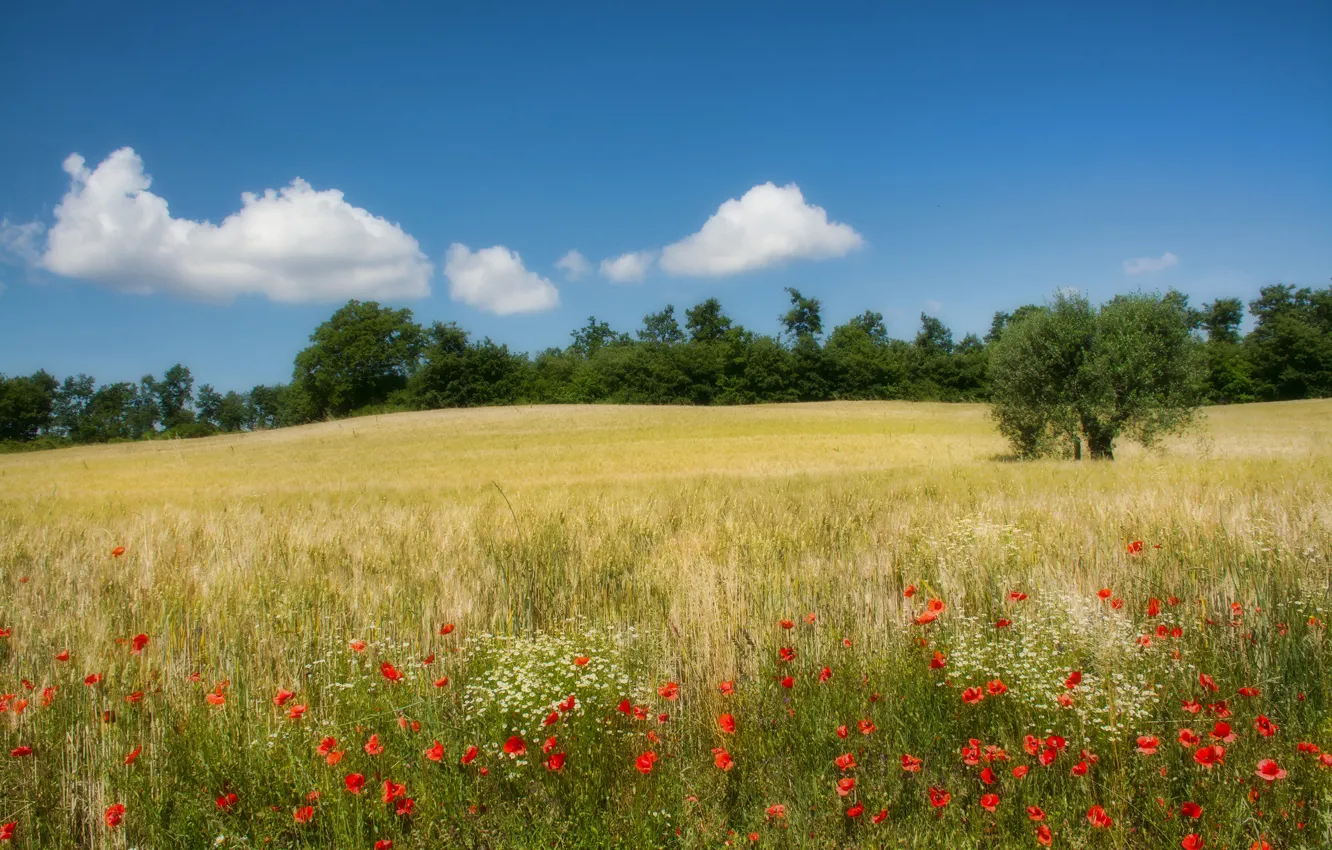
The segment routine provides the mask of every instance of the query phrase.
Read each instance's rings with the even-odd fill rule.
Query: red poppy
[[[849,808],[846,812],[847,817],[854,818],[860,817],[864,811],[864,805],[858,802]]]
[[[325,736],[320,742],[316,749],[317,754],[321,756],[326,756],[331,752],[335,750],[337,746],[337,739],[331,736]]]
[[[783,687],[788,689],[793,688],[794,684],[794,679],[792,676],[788,676],[781,679],[780,683]]]
[[[888,810],[883,809],[871,816],[871,822],[874,824],[881,824],[888,816]]]
[[[992,696],[1000,696],[1007,692],[1008,688],[1001,680],[997,679],[988,682],[986,686],[987,693]]]
[[[14,748],[10,752],[10,756],[14,758],[18,758],[30,756],[33,751],[31,747],[25,745]]]
[[[1025,765],[1020,765],[1013,768],[1012,775],[1015,779],[1023,779],[1029,772],[1030,768]]]
[[[1044,821],[1047,816],[1039,806],[1027,806],[1026,811],[1028,816],[1031,821],[1036,822]]]
[[[303,704],[296,704],[291,707],[287,715],[288,718],[292,720],[300,720],[307,710],[307,706]]]
[[[442,636],[446,636],[452,633],[455,629],[455,625],[452,623],[446,623],[441,626],[438,633]]]
[[[121,546],[117,546],[111,550],[111,555],[117,558],[121,556],[126,552],[125,547]]]
[[[478,748],[474,745],[468,747],[461,758],[460,763],[465,766],[471,764],[477,757],[479,753]]]
[[[919,758],[913,756],[909,754],[903,754],[901,757],[901,763],[904,771],[913,773],[920,772],[923,761]]]
[[[392,840],[388,839],[380,839],[375,842],[374,846],[374,850],[392,850],[393,846]]]
[[[1191,748],[1195,746],[1200,742],[1201,738],[1198,734],[1187,728],[1182,728],[1178,734],[1178,742],[1186,748]]]
[[[125,805],[118,803],[114,803],[105,810],[104,819],[108,827],[113,828],[119,826],[123,819],[126,811]]]
[[[1070,771],[1071,775],[1076,776],[1083,776],[1087,774],[1089,767],[1087,761],[1083,760],[1072,767]]]
[[[348,642],[351,649],[358,653],[364,652],[367,647],[367,645],[365,641],[358,639],[354,639]]]
[[[724,732],[730,734],[734,734],[736,729],[736,723],[733,715],[727,713],[719,716],[717,721],[720,729]]]
[[[503,745],[503,752],[511,756],[521,756],[526,754],[527,746],[523,738],[515,735],[508,738]]]
[[[1025,593],[1015,590],[1009,592],[1008,596],[1009,600],[1016,602],[1025,601],[1029,596]]]
[[[284,705],[296,695],[294,691],[290,691],[280,688],[275,696],[273,700],[274,704],[279,707]]]
[[[1255,727],[1259,734],[1264,737],[1270,737],[1276,734],[1279,729],[1279,727],[1264,715],[1259,714],[1255,719]]]
[[[558,752],[551,755],[545,762],[545,766],[548,771],[557,772],[564,766],[566,759],[566,754],[562,752]]]
[[[678,683],[674,682],[668,682],[658,687],[658,695],[669,701],[673,701],[678,698],[680,687]]]
[[[843,777],[836,782],[836,791],[838,795],[843,797],[847,796],[854,790],[857,780],[853,777]]]
[[[915,585],[908,585],[903,592],[903,596],[908,599],[913,598],[917,591]]]
[[[961,698],[964,703],[973,705],[981,702],[984,697],[984,693],[980,687],[968,687],[962,693]]]
[[[586,656],[578,656],[574,658],[574,664],[580,667],[585,666],[591,661],[590,657]]]
[[[848,727],[845,725],[841,725],[836,728],[835,733],[838,738],[843,739],[847,738],[849,733]]]
[[[1204,846],[1204,839],[1196,833],[1192,833],[1184,837],[1181,842],[1181,847],[1185,850],[1201,850]]]
[[[987,811],[992,812],[996,811],[1001,799],[997,794],[992,793],[988,793],[981,796],[979,803],[981,807]]]
[[[781,804],[776,804],[769,806],[766,810],[767,819],[783,818],[786,813],[786,807]]]
[[[937,614],[929,611],[926,611],[914,618],[913,622],[917,625],[927,625],[934,622],[937,618]]]
[[[150,640],[147,635],[142,633],[135,636],[131,639],[131,655],[140,655],[145,647],[147,646]]]
[[[1139,555],[1143,550],[1143,542],[1140,540],[1131,541],[1127,546],[1127,553],[1131,555]]]
[[[1137,737],[1137,751],[1141,754],[1150,756],[1157,753],[1160,743],[1159,738],[1155,736],[1146,735]]]
[[[424,754],[427,759],[436,762],[441,762],[444,756],[444,748],[438,740],[434,740],[433,745],[425,750]]]
[[[875,725],[870,719],[862,719],[857,725],[860,732],[864,735],[869,735],[876,731],[877,727]]]
[[[1161,608],[1161,601],[1154,597],[1148,600],[1147,611],[1147,616],[1151,617],[1155,617],[1159,615]]]
[[[1072,689],[1081,683],[1083,676],[1081,672],[1076,670],[1071,672],[1065,680],[1064,685],[1066,689]]]
[[[830,668],[825,666],[819,671],[818,678],[819,683],[827,682],[832,677],[832,672]]]
[[[1012,621],[1008,619],[1002,618],[995,622],[995,627],[1000,629],[1010,626]]]
[[[1271,845],[1266,841],[1260,837],[1251,843],[1249,850],[1272,850]]]
[[[638,771],[645,775],[650,774],[658,758],[656,751],[648,751],[638,756],[635,760],[635,766]]]
[[[124,765],[133,765],[141,753],[142,749],[141,744],[125,756],[124,761]]]
[[[1197,819],[1201,817],[1203,810],[1201,806],[1193,802],[1189,801],[1181,804],[1181,814],[1192,819]]]
[[[312,819],[314,811],[313,806],[306,806],[297,808],[293,810],[293,819],[295,823],[302,824],[308,823]]]
[[[1197,764],[1209,769],[1215,765],[1224,763],[1225,748],[1218,745],[1208,745],[1210,746],[1200,747],[1194,754],[1194,759]]]
[[[796,653],[794,649],[790,647],[781,647],[778,653],[780,661],[784,663],[790,662],[794,660],[796,656]]]
[[[1209,690],[1215,692],[1219,690],[1219,687],[1213,678],[1209,675],[1204,673],[1199,673],[1198,680],[1200,685]]]
[[[215,801],[215,805],[218,810],[225,813],[229,813],[233,811],[238,802],[238,796],[234,793],[226,793],[218,796]]]
[[[935,651],[929,665],[931,669],[941,669],[946,666],[947,662],[946,656],[941,652]]]
[[[948,805],[951,800],[951,794],[939,788],[932,786],[928,788],[928,793],[931,805],[935,808],[942,808]]]
[[[1286,778],[1287,772],[1283,769],[1272,759],[1263,759],[1258,762],[1256,773],[1257,776],[1269,782],[1280,779]]]
[[[946,609],[946,605],[943,601],[936,598],[931,598],[927,604],[927,611],[937,614],[943,613]]]
[[[84,682],[86,686],[93,686],[99,683],[102,679],[102,675],[98,673],[92,673],[85,677]]]
[[[720,691],[724,695],[729,695],[733,694],[735,689],[733,681],[722,681],[718,686]]]
[[[366,781],[365,776],[359,773],[353,773],[347,775],[344,779],[344,784],[347,791],[353,794],[361,794]]]
[[[392,664],[386,661],[380,664],[380,671],[384,678],[392,682],[397,682],[402,680],[406,677]]]
[[[1102,601],[1107,600],[1111,597],[1112,593],[1111,589],[1107,587],[1099,590],[1097,593],[1098,598],[1102,600]]]
[[[445,676],[438,679],[433,682],[434,687],[439,688],[443,688],[449,684],[449,677]]]
[[[1047,747],[1042,750],[1038,756],[1038,760],[1042,766],[1047,767],[1057,759],[1058,751],[1055,747]]]
[[[1100,805],[1093,805],[1088,811],[1086,816],[1089,823],[1096,828],[1107,828],[1113,825],[1113,820]]]
[[[1260,689],[1256,687],[1246,686],[1238,689],[1238,694],[1245,697],[1254,697],[1260,695]]]
[[[70,658],[70,652],[68,649],[64,649],[59,653],[55,656],[56,660],[63,662],[67,662]]]
[[[835,764],[843,773],[856,767],[856,763],[853,754],[848,752],[837,757],[833,760]]]
[[[784,629],[793,629],[795,624],[793,620],[787,619],[783,619],[779,621],[780,627]]]
[[[1044,824],[1039,824],[1035,830],[1035,838],[1040,845],[1047,847],[1051,846],[1053,836],[1052,832],[1048,826]]]
[[[734,766],[734,761],[728,752],[723,748],[713,748],[714,760],[715,766],[723,771],[730,771]]]
[[[363,747],[364,751],[369,755],[374,756],[382,753],[384,749],[378,738],[377,733],[372,733],[368,741]]]

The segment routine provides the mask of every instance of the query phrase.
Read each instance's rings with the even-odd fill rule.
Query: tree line
[[[1194,309],[1182,293],[1119,297],[1096,309],[1079,298],[1057,294],[1049,303],[996,313],[984,339],[969,333],[959,341],[940,319],[922,313],[919,330],[911,340],[891,338],[880,312],[867,311],[826,331],[820,301],[791,288],[778,335],[758,333],[735,322],[712,297],[677,314],[673,304],[646,316],[632,335],[594,317],[570,335],[570,344],[530,355],[470,334],[454,322],[420,325],[408,309],[393,309],[371,301],[349,301],[312,332],[309,345],[296,356],[291,382],[222,393],[207,384],[197,387],[189,368],[176,363],[160,376],[100,385],[86,373],[59,379],[45,372],[0,378],[0,440],[11,447],[108,442],[268,429],[366,413],[508,404],[592,403],[721,405],[842,399],[992,401],[1002,428],[1022,454],[1041,453],[1086,442],[1094,455],[1105,453],[1092,408],[1109,400],[1152,396],[1140,382],[1174,367],[1179,402],[1226,403],[1332,396],[1332,287],[1317,290],[1279,284],[1265,287],[1248,305],[1254,328],[1241,335],[1246,306],[1237,298],[1221,298]],[[1172,403],[1162,395],[1116,425],[1142,436],[1168,429]],[[1142,368],[1135,386],[1115,386],[1115,366],[1132,360]],[[1145,323],[1170,323],[1170,342],[1140,336]],[[1153,405],[1161,422],[1145,426],[1146,407]]]

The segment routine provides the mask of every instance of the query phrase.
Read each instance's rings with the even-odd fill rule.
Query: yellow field
[[[58,611],[90,615],[99,601],[87,584],[112,575],[132,579],[130,605],[189,604],[178,616],[210,633],[214,618],[243,616],[257,588],[317,588],[326,613],[349,619],[413,613],[424,631],[437,619],[461,619],[499,630],[551,625],[573,615],[640,621],[656,615],[721,648],[733,629],[786,612],[797,599],[844,611],[868,632],[885,620],[897,594],[875,595],[943,546],[963,547],[939,576],[942,592],[962,593],[973,581],[999,582],[996,566],[1066,583],[1108,581],[1120,562],[1086,575],[1080,569],[1135,538],[1170,542],[1175,550],[1247,544],[1257,538],[1326,552],[1332,528],[1332,401],[1211,408],[1200,431],[1156,454],[1127,448],[1113,464],[1011,463],[982,406],[891,403],[846,403],[725,408],[526,407],[404,414],[203,440],[116,445],[0,457],[0,563],[10,570],[23,563],[66,581],[49,586],[46,610],[13,610],[19,623]],[[987,537],[1010,524],[1031,537],[1019,563],[985,552]],[[97,619],[68,623],[71,630],[99,629]],[[129,552],[114,562],[106,554],[120,544]]]
[[[872,718],[880,731],[857,744],[861,800],[901,823],[894,840],[932,848],[993,835],[955,748],[978,734],[1020,752],[1023,732],[1054,728],[1108,756],[1091,785],[1067,778],[999,789],[1015,808],[994,847],[1031,846],[1022,804],[1047,806],[1055,833],[1086,836],[1088,806],[1105,804],[1127,828],[1113,847],[1178,845],[1179,823],[1138,796],[1191,794],[1218,812],[1220,836],[1332,835],[1323,795],[1332,772],[1285,739],[1237,745],[1238,774],[1203,772],[1182,749],[1171,769],[1199,774],[1185,786],[1132,754],[1133,737],[1153,728],[1171,737],[1205,670],[1233,688],[1254,685],[1286,734],[1327,737],[1329,574],[1332,569],[1332,400],[1208,409],[1198,430],[1155,453],[1124,446],[1113,463],[1012,462],[981,406],[859,403],[719,408],[534,407],[401,414],[252,434],[0,456],[0,686],[0,733],[17,766],[0,774],[0,827],[16,822],[21,847],[129,846],[416,847],[715,847],[735,828],[755,842],[824,847],[861,813],[831,789],[847,723]],[[1257,825],[1238,792],[1259,755],[1303,760],[1275,800],[1327,821]],[[564,772],[502,753],[508,735],[539,742],[552,701],[569,696],[580,653],[604,673],[577,680],[581,706],[557,727],[571,762]],[[375,808],[343,789],[344,773],[385,771],[420,801]],[[712,767],[720,711],[734,711],[751,732],[725,740],[742,769]],[[955,694],[1003,674],[1013,693],[987,699],[980,727]],[[347,742],[348,760],[336,769],[311,755],[322,736]],[[916,624],[927,596],[947,600],[947,620],[925,632]],[[621,732],[615,703],[630,696],[654,706]],[[1089,678],[1067,705],[1050,702],[1075,664]],[[672,759],[648,780],[633,759],[650,746]],[[778,641],[796,645],[801,662],[773,668]],[[945,820],[925,782],[958,795]],[[895,761],[906,751],[926,759],[919,781]],[[384,733],[389,753],[360,755],[370,732]],[[406,685],[379,674],[381,661],[409,669]],[[442,739],[448,771],[420,755]],[[683,682],[681,702],[657,695],[660,682]],[[926,663],[937,645],[951,658],[938,675]],[[457,762],[467,743],[483,745],[479,763]],[[309,717],[287,719],[283,689]],[[882,846],[870,832],[845,846]],[[739,683],[734,698],[717,691],[722,679]]]

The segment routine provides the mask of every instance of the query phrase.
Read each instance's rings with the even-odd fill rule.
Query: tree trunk
[[[1072,436],[1073,456],[1075,461],[1082,461],[1082,441],[1080,435],[1075,434]]]
[[[1092,420],[1083,420],[1083,429],[1087,439],[1089,455],[1092,460],[1114,460],[1113,451],[1116,429],[1110,427],[1103,423]]]

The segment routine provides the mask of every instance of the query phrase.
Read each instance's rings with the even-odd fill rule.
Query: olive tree
[[[1116,441],[1126,437],[1148,446],[1190,424],[1201,398],[1204,369],[1200,341],[1194,336],[1186,303],[1179,298],[1148,294],[1121,295],[1095,309],[1081,295],[1058,293],[1049,304],[1007,324],[990,346],[991,411],[1001,431],[1021,457],[1060,454],[1080,459],[1084,443],[1092,459],[1112,459]]]

